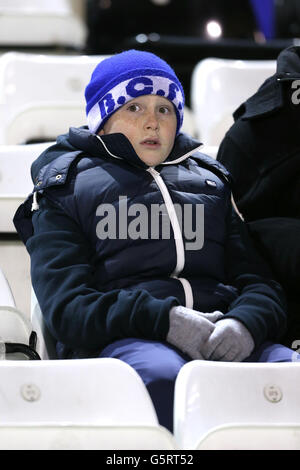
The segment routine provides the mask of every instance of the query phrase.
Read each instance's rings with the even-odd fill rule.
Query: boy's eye
[[[170,113],[170,108],[166,106],[162,106],[159,108],[159,112],[163,114],[167,114]]]
[[[135,112],[139,110],[141,108],[136,104],[131,104],[127,109],[132,112]]]

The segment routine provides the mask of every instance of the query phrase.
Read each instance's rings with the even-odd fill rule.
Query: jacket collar
[[[79,128],[71,128],[69,134],[69,141],[75,148],[83,150],[93,156],[111,158],[126,161],[132,165],[141,168],[147,169],[148,167],[138,156],[130,142],[123,134],[111,134],[100,136],[93,134],[85,127]],[[181,132],[176,138],[176,139],[172,150],[166,161],[161,164],[175,164],[187,158],[192,153],[202,145],[200,142]]]
[[[45,150],[31,166],[31,174],[35,190],[40,191],[47,187],[54,185],[62,185],[65,183],[69,169],[74,161],[82,156],[87,155],[109,159],[123,160],[136,167],[147,169],[148,167],[137,155],[128,139],[122,134],[114,134],[101,136],[101,138],[91,132],[85,127],[79,128],[70,128],[69,133],[58,137],[56,144]],[[202,145],[196,140],[184,134],[179,134],[175,140],[174,146],[168,158],[163,164],[175,164],[187,158],[197,149]]]

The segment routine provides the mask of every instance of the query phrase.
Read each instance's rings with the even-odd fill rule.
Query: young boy
[[[193,359],[233,361],[291,361],[293,351],[275,343],[285,331],[286,319],[284,299],[280,286],[273,280],[267,267],[255,252],[244,225],[231,206],[230,175],[221,164],[198,151],[200,143],[179,132],[183,121],[184,95],[181,84],[170,66],[153,54],[130,50],[103,60],[96,68],[86,89],[88,128],[71,128],[68,134],[59,137],[56,144],[45,151],[32,165],[33,193],[17,211],[15,224],[31,256],[32,283],[47,325],[57,344],[58,358],[115,357],[127,362],[140,374],[151,396],[161,424],[172,430],[174,381],[182,365]]]

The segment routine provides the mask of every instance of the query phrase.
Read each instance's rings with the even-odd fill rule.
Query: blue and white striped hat
[[[91,79],[85,90],[87,122],[90,131],[97,134],[108,118],[119,108],[127,102],[138,96],[146,95],[150,94],[163,96],[172,102],[175,108],[177,119],[177,134],[182,126],[184,107],[184,92],[181,84],[172,68],[163,60],[154,54],[148,52],[133,50],[129,50],[105,59],[98,64],[92,74]]]

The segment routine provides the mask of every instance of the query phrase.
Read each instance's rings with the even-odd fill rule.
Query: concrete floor
[[[30,270],[30,258],[22,241],[2,240],[0,242],[0,266],[11,288],[15,301],[17,309],[21,311],[29,317],[30,317],[30,299],[31,293]]]

